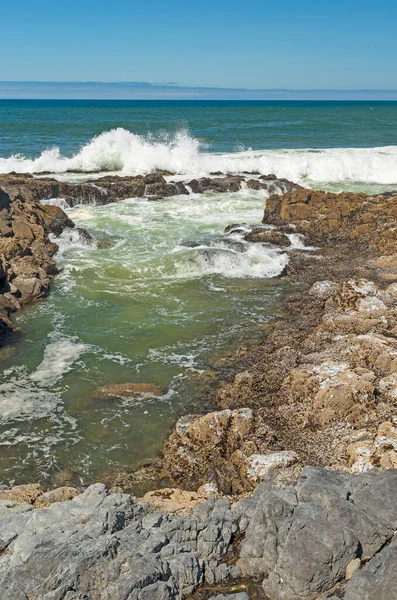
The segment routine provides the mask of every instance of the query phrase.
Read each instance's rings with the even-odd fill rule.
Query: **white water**
[[[44,351],[43,359],[36,369],[29,374],[25,367],[8,370],[6,382],[0,385],[0,422],[4,423],[10,420],[40,419],[48,415],[56,409],[60,401],[58,390],[54,390],[54,386],[72,369],[73,365],[88,349],[87,345],[79,342],[73,338],[54,332],[50,337]]]
[[[69,171],[117,172],[126,175],[132,175],[148,173],[158,169],[165,169],[178,174],[189,176],[203,176],[218,170],[226,172],[258,171],[265,174],[274,173],[279,177],[284,177],[299,183],[344,182],[360,182],[368,184],[390,185],[397,184],[397,146],[392,146],[369,148],[339,148],[316,150],[317,149],[244,151],[226,154],[203,152],[204,148],[199,141],[183,131],[170,138],[155,138],[151,136],[139,136],[120,127],[103,133],[94,138],[71,157],[63,156],[57,147],[45,150],[40,156],[34,159],[28,159],[21,155],[15,155],[8,158],[0,158],[0,172],[32,172],[49,171],[60,174]]]

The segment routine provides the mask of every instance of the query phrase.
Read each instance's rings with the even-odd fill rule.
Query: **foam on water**
[[[37,368],[29,377],[30,380],[35,382],[41,386],[52,386],[71,369],[73,365],[88,348],[86,344],[79,342],[75,339],[66,337],[62,337],[59,339],[55,339],[48,344],[45,349],[43,360]]]
[[[86,235],[84,231],[79,228],[65,228],[59,236],[56,236],[50,233],[50,240],[59,245],[59,249],[55,257],[57,260],[61,259],[66,252],[73,248],[80,248],[84,249],[91,248],[95,248],[96,245],[94,240],[92,240]]]
[[[115,172],[132,175],[148,173],[156,169],[164,169],[187,176],[202,176],[218,170],[226,172],[258,171],[262,173],[275,173],[279,176],[301,183],[340,182],[361,182],[369,184],[392,185],[397,183],[397,146],[391,146],[368,148],[352,148],[273,150],[262,150],[258,151],[246,150],[233,153],[216,153],[202,152],[206,149],[200,142],[185,131],[180,131],[174,136],[155,137],[151,135],[141,136],[122,128],[116,128],[102,133],[94,138],[71,157],[63,156],[59,148],[55,147],[44,151],[35,159],[26,158],[22,155],[14,155],[8,158],[0,158],[0,172],[31,172],[50,171],[56,173],[63,173],[67,171],[100,172]]]
[[[261,278],[268,278],[275,277],[281,274],[288,262],[288,255],[259,245],[251,245],[243,253],[229,248],[215,247],[211,246],[180,250],[181,256],[175,263],[177,277],[185,278],[200,277],[217,274],[229,278],[244,278],[248,277]]]
[[[56,410],[60,402],[59,390],[53,388],[71,369],[74,363],[88,350],[88,346],[72,338],[55,333],[50,336],[49,341],[45,347],[43,359],[34,372],[28,373],[26,367],[19,367],[9,371],[5,382],[0,385],[0,422],[4,423],[11,420],[40,419],[48,416]]]

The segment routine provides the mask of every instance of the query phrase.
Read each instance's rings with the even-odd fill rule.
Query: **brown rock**
[[[15,237],[28,242],[32,242],[35,238],[34,234],[32,230],[28,223],[14,219],[12,223],[12,227],[13,233]]]
[[[33,504],[37,498],[43,494],[44,490],[41,485],[37,484],[28,484],[24,485],[15,486],[9,490],[0,490],[0,500],[8,500],[13,502],[22,503]]]
[[[287,236],[283,233],[272,229],[259,228],[253,228],[250,232],[245,235],[245,240],[252,242],[258,242],[283,247],[287,247],[291,245],[291,243]]]
[[[73,487],[64,487],[60,487],[50,491],[44,493],[35,499],[34,506],[37,508],[47,507],[54,503],[58,502],[62,502],[70,500],[77,496],[79,493],[77,489]]]
[[[124,384],[116,384],[100,388],[93,393],[93,397],[109,399],[120,397],[128,397],[151,396],[160,396],[164,394],[162,388],[154,384],[138,383],[126,383]]]
[[[227,493],[232,490],[243,489],[247,485],[253,487],[240,473],[240,461],[233,461],[231,457],[237,450],[241,451],[242,457],[250,455],[254,452],[265,449],[272,438],[272,434],[268,427],[256,419],[252,410],[246,408],[242,409],[217,411],[202,416],[196,415],[187,415],[179,419],[174,430],[164,445],[163,449],[165,470],[173,480],[187,488],[196,488],[201,484],[211,481],[216,481],[218,487],[222,492]]]
[[[208,496],[196,492],[183,490],[176,488],[163,488],[165,489],[156,490],[147,492],[140,501],[144,503],[152,510],[163,512],[169,514],[188,515],[197,505],[205,502],[208,498]]]

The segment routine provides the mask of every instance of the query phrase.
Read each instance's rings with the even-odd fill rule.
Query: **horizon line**
[[[397,89],[365,88],[346,89],[330,88],[248,88],[242,87],[184,86],[172,82],[164,83],[159,82],[95,81],[15,81],[5,80],[0,82],[0,99],[14,100],[23,99],[46,99],[123,100],[201,100],[331,100],[397,100]]]

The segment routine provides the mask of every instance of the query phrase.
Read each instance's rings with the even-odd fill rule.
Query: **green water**
[[[266,195],[243,190],[236,194],[176,197],[157,202],[133,199],[104,207],[81,206],[67,212],[77,224],[88,229],[97,241],[107,240],[109,247],[85,244],[75,232],[61,238],[58,262],[62,273],[54,280],[48,300],[19,313],[16,320],[22,331],[21,342],[3,359],[0,377],[0,483],[42,480],[51,486],[59,472],[68,467],[78,471],[81,483],[86,483],[112,468],[134,468],[158,455],[164,439],[181,413],[201,410],[205,393],[199,385],[199,374],[211,368],[217,355],[240,344],[245,338],[260,335],[268,323],[280,314],[280,295],[294,285],[278,276],[288,257],[282,252],[243,243],[241,235],[221,235],[228,223],[260,223]],[[0,100],[0,172],[55,172],[58,178],[76,180],[111,172],[123,175],[168,169],[184,180],[216,171],[274,173],[310,187],[339,191],[344,190],[379,192],[397,189],[397,102],[296,102],[26,101]],[[154,398],[104,400],[92,395],[101,386],[137,382],[161,385],[164,395]]]
[[[78,207],[67,212],[77,224],[86,228],[98,239],[106,239],[111,247],[103,249],[85,245],[77,238],[60,240],[61,252],[58,258],[62,272],[55,282],[48,300],[24,311],[16,318],[23,331],[23,340],[12,357],[3,363],[2,408],[0,472],[4,481],[44,479],[49,484],[59,471],[69,467],[77,471],[85,482],[116,466],[135,468],[156,456],[177,417],[189,408],[199,409],[194,375],[210,368],[217,351],[232,348],[247,336],[258,335],[266,324],[279,314],[279,294],[293,284],[273,277],[281,270],[286,254],[253,245],[244,247],[238,236],[222,236],[223,228],[231,222],[260,222],[264,201],[263,196],[241,192],[222,196],[210,195],[169,199],[159,202],[133,200],[104,207]],[[103,400],[92,396],[95,390],[110,383],[155,383],[163,388],[164,396],[157,398]],[[201,244],[192,249],[189,242]]]

